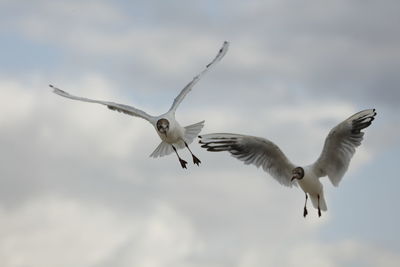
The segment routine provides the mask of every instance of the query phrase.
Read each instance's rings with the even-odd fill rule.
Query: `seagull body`
[[[157,130],[157,127],[155,127],[160,138],[165,142],[171,144],[180,143],[178,142],[182,141],[182,137],[184,136],[185,130],[178,122],[178,121],[173,118],[175,117],[170,115],[173,115],[167,113],[157,118],[157,121],[164,119],[168,121],[169,121],[169,130],[167,135],[164,134]]]
[[[262,168],[283,185],[288,186],[296,185],[295,180],[300,187],[305,193],[306,198],[303,215],[305,218],[308,213],[306,206],[309,195],[313,205],[318,211],[318,215],[321,216],[321,210],[326,212],[327,208],[326,202],[324,197],[323,186],[319,179],[327,175],[333,185],[337,187],[348,168],[351,159],[355,152],[356,147],[360,146],[363,139],[364,132],[360,132],[371,124],[376,114],[375,109],[369,109],[358,112],[339,124],[331,130],[327,137],[321,154],[315,163],[304,167],[298,167],[291,162],[289,160],[276,144],[266,139],[258,137],[236,134],[222,133],[208,134],[199,136],[203,148],[213,152],[228,151],[233,156],[247,164],[252,164]]]
[[[314,207],[314,208],[319,209],[323,211],[327,210],[326,202],[324,197],[323,186],[316,174],[313,170],[312,165],[303,168],[304,170],[304,176],[303,178],[298,180],[297,182],[300,187],[305,193],[307,199],[309,195],[311,200],[311,201]],[[305,216],[307,215],[307,211],[305,208],[304,212]],[[318,212],[319,216],[320,216],[320,211]]]
[[[175,152],[180,162],[182,168],[186,168],[187,162],[179,157],[177,149],[187,148],[190,152],[193,159],[193,163],[199,165],[201,162],[191,151],[188,145],[193,142],[193,141],[200,132],[204,125],[204,121],[199,122],[185,127],[182,127],[175,118],[175,113],[177,108],[184,98],[191,90],[194,85],[200,80],[203,75],[225,56],[229,46],[229,43],[225,41],[222,47],[215,58],[211,61],[201,73],[194,77],[192,81],[186,85],[175,99],[170,109],[165,113],[159,116],[152,116],[143,111],[131,106],[116,103],[85,98],[72,95],[52,85],[50,85],[54,93],[67,98],[80,101],[102,104],[113,110],[144,119],[151,123],[153,125],[162,141],[152,154],[150,156],[155,158],[164,156]]]

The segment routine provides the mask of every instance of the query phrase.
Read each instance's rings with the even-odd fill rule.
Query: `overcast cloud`
[[[181,267],[340,266],[400,266],[400,217],[396,206],[399,202],[397,170],[400,141],[398,134],[400,93],[399,86],[400,38],[399,1],[233,1],[74,1],[15,1],[1,0],[0,8],[0,161],[0,265],[6,267],[80,266],[85,267],[127,266],[150,267],[168,266]],[[297,188],[284,188],[261,170],[245,165],[225,154],[208,153],[194,143],[191,150],[203,161],[199,168],[190,163],[188,170],[182,170],[174,155],[156,159],[148,157],[160,141],[151,126],[143,120],[108,110],[102,106],[71,101],[52,94],[48,84],[52,83],[74,94],[132,105],[156,116],[167,110],[178,93],[215,55],[225,39],[232,43],[224,59],[196,85],[177,110],[177,117],[185,126],[206,119],[204,132],[234,132],[266,137],[277,143],[292,161],[299,165],[312,163],[319,155],[326,135],[332,127],[362,108],[377,108],[377,120],[367,129],[363,144],[357,151],[348,172],[339,187],[335,188],[324,178],[328,210],[320,219],[313,208],[306,220],[302,216],[304,194]],[[190,159],[190,153],[182,151],[183,158]]]

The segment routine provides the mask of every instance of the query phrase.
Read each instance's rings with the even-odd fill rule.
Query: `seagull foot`
[[[201,162],[196,156],[192,155],[193,161],[193,163],[197,165],[198,167]]]
[[[184,160],[180,158],[179,159],[180,163],[182,168],[185,169],[187,169],[186,164],[187,166],[187,162]]]
[[[318,210],[318,216],[321,217],[321,211],[319,207]]]
[[[306,207],[304,207],[303,216],[305,218],[307,216],[308,212]]]

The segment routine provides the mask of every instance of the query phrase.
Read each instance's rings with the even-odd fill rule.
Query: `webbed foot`
[[[184,160],[180,158],[179,159],[180,163],[182,168],[185,169],[187,169],[186,164],[187,166],[187,162]]]
[[[308,212],[306,207],[304,207],[303,216],[305,218],[307,216]]]
[[[196,156],[192,155],[193,161],[193,163],[197,165],[198,167],[201,162]]]

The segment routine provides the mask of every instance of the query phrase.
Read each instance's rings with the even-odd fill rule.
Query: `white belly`
[[[310,196],[313,206],[316,208],[320,207],[321,210],[326,211],[327,209],[326,201],[325,200],[323,190],[323,186],[319,179],[313,172],[311,169],[306,167],[305,170],[305,175],[303,179],[299,180],[298,181],[299,186],[301,187],[304,192]]]
[[[299,180],[298,181],[299,186],[302,188],[305,193],[309,193],[311,195],[320,195],[322,194],[322,190],[323,188],[321,183],[318,178],[315,177],[311,175],[308,175],[306,174],[303,179]]]

